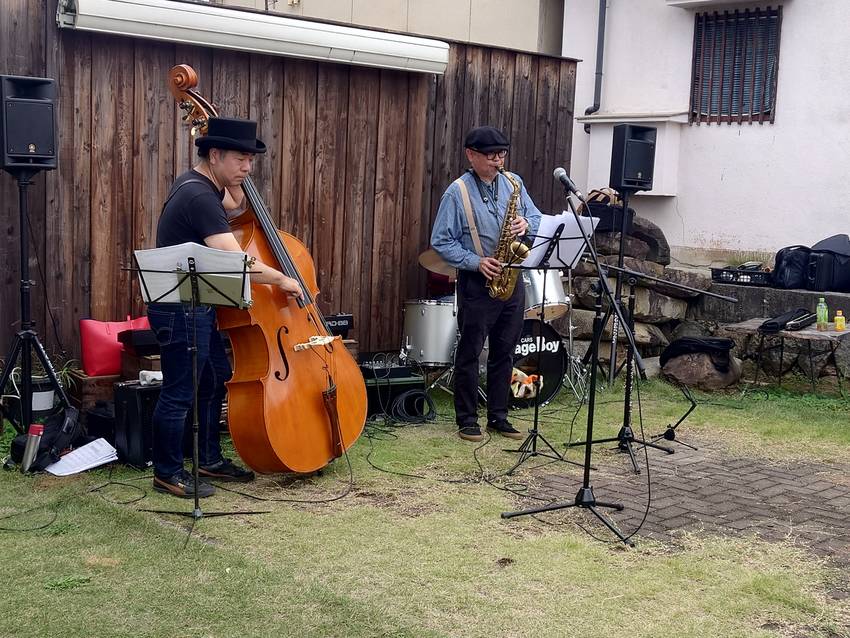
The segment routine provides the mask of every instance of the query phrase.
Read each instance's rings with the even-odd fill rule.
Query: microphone
[[[565,169],[561,167],[557,167],[553,173],[554,178],[562,184],[568,192],[576,194],[579,198],[583,197],[581,193],[574,183],[568,175]]]

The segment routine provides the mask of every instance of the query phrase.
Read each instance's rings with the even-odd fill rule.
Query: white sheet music
[[[584,251],[585,241],[574,216],[571,212],[565,211],[558,215],[543,215],[532,249],[523,263],[524,266],[535,266],[539,264],[549,244],[548,238],[551,238],[560,224],[565,224],[560,240],[549,258],[549,267],[574,268]],[[592,217],[579,217],[585,235],[591,235],[600,219]]]
[[[65,476],[77,473],[117,460],[117,450],[102,437],[94,441],[74,450],[63,456],[56,462],[46,467],[46,471],[57,476]]]
[[[246,260],[250,259],[245,253],[215,249],[192,242],[161,248],[134,251],[139,268],[139,281],[144,302],[177,303],[181,302],[181,293],[177,286],[183,276],[180,271],[189,273],[188,258],[194,258],[196,271],[200,273],[229,273],[203,276],[227,296],[220,294],[203,279],[199,279],[199,301],[213,305],[233,305],[228,299],[236,301],[244,300],[242,307],[249,307],[251,299],[250,276],[243,276],[242,272],[246,267]]]

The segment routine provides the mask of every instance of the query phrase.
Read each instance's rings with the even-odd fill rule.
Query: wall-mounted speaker
[[[627,192],[646,191],[652,190],[657,128],[630,124],[614,125],[610,179],[610,187],[621,193]]]
[[[56,89],[55,79],[46,78],[0,75],[0,168],[11,171],[19,169],[42,170],[51,170],[56,168],[56,124],[55,111]]]

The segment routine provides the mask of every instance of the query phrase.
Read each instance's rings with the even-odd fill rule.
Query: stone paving
[[[757,535],[766,540],[791,540],[844,566],[850,565],[850,464],[828,464],[798,461],[783,462],[732,456],[722,443],[683,434],[680,439],[700,449],[692,450],[675,442],[662,441],[676,451],[672,455],[650,448],[651,506],[646,521],[636,536],[674,542],[677,532],[700,531],[724,535]],[[632,533],[643,517],[647,500],[647,477],[644,450],[635,448],[640,474],[634,474],[628,454],[610,453],[613,444],[594,445],[593,463],[597,469],[591,472],[590,484],[598,501],[618,502],[625,506],[622,512],[606,509],[601,510],[626,534]],[[572,502],[582,483],[582,469],[571,465],[556,463],[540,469],[537,494]],[[583,460],[582,449],[569,452],[570,460]],[[615,539],[599,523],[597,535]]]

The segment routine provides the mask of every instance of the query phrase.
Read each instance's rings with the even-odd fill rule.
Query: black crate
[[[758,286],[771,286],[772,282],[771,273],[763,271],[737,269],[729,268],[711,268],[712,280],[719,283]]]

